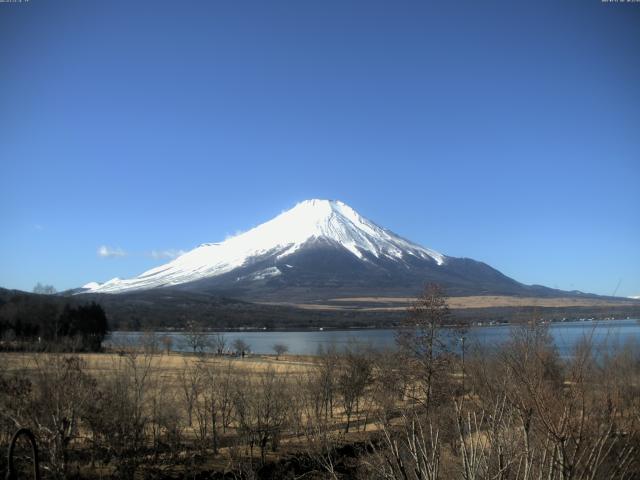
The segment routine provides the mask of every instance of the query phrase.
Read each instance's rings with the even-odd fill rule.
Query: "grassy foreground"
[[[341,351],[331,350],[312,357],[284,356],[235,357],[162,353],[142,348],[110,353],[0,353],[0,448],[5,449],[15,428],[28,427],[35,433],[41,448],[43,478],[249,478],[488,479],[514,480],[631,479],[640,477],[640,351],[631,344],[611,353],[597,352],[586,339],[567,361],[559,357],[544,326],[527,325],[515,330],[511,341],[496,350],[469,349],[460,357],[447,350],[444,330],[424,328],[420,334],[400,339],[398,352],[373,351],[354,347]],[[24,472],[28,469],[29,452],[20,444],[17,452]]]

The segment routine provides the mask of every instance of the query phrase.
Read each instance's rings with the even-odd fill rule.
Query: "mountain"
[[[553,296],[568,293],[537,286],[528,286],[511,279],[485,263],[466,258],[450,257],[405,239],[365,218],[343,202],[317,199],[304,201],[266,223],[219,243],[205,243],[164,265],[151,269],[132,279],[115,278],[102,284],[92,282],[81,288],[80,293],[120,294],[153,289],[168,289],[210,293],[255,301],[282,301],[292,302],[328,299],[349,296],[414,296],[426,282],[442,283],[449,295],[506,295]]]

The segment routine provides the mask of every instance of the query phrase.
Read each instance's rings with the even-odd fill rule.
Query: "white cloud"
[[[172,259],[177,257],[186,253],[184,250],[170,249],[164,250],[153,250],[148,254],[152,257],[156,259],[163,259],[167,258]]]
[[[123,257],[127,255],[125,251],[120,248],[113,248],[105,245],[101,245],[97,251],[97,255],[104,258],[115,257]]]

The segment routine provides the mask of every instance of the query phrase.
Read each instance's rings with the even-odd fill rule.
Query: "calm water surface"
[[[236,339],[240,338],[250,345],[252,352],[259,354],[273,353],[273,345],[279,343],[287,345],[291,354],[316,354],[320,345],[324,348],[334,345],[339,348],[343,348],[353,342],[364,345],[370,345],[375,348],[393,348],[395,344],[395,331],[391,329],[381,329],[359,330],[304,331],[277,331],[223,332],[228,346]],[[640,348],[640,321],[633,319],[621,320],[589,321],[554,323],[550,325],[550,332],[561,356],[570,356],[574,346],[586,337],[591,337],[595,345],[606,350],[613,350],[631,342]],[[507,325],[498,326],[472,327],[467,334],[467,345],[497,346],[509,339],[512,327]],[[113,332],[107,339],[107,343],[116,344],[137,343],[142,339],[143,332]],[[183,333],[169,332],[161,332],[156,335],[170,335],[173,339],[173,351],[186,351],[190,349]]]

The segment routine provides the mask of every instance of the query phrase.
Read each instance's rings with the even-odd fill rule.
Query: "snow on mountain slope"
[[[135,278],[123,280],[116,278],[102,284],[90,283],[84,286],[83,293],[118,293],[180,284],[225,274],[254,260],[271,254],[275,259],[281,260],[299,250],[313,240],[324,240],[340,246],[362,261],[368,261],[367,254],[379,258],[384,257],[398,261],[410,256],[433,261],[439,266],[446,262],[446,256],[410,242],[364,218],[349,206],[339,201],[315,200],[304,201],[273,219],[250,230],[219,243],[203,244],[168,263],[150,270]],[[255,277],[262,278],[281,274],[275,267]]]

